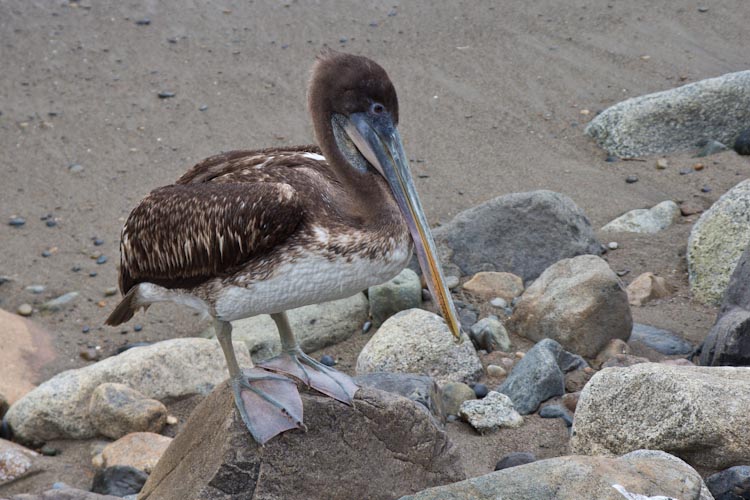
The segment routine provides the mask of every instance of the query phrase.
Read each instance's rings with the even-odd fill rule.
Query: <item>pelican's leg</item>
[[[295,383],[287,378],[251,366],[250,369],[241,370],[237,361],[231,339],[231,323],[217,320],[215,324],[216,334],[225,356],[231,379],[235,402],[243,421],[256,441],[262,445],[276,435],[293,428],[304,428],[302,403]]]
[[[285,312],[270,315],[277,325],[280,335],[282,350],[280,355],[265,361],[258,363],[258,366],[268,370],[289,375],[297,379],[320,392],[347,404],[351,404],[354,393],[359,389],[349,376],[316,361],[302,352],[295,338],[290,326]]]

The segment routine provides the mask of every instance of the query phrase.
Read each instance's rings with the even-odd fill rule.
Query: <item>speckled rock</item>
[[[510,302],[524,291],[523,279],[515,274],[504,272],[478,272],[462,286],[463,290],[480,298],[488,300],[498,297]]]
[[[609,232],[656,233],[670,226],[679,219],[681,212],[680,208],[674,201],[664,201],[649,209],[637,209],[629,211],[605,225],[601,230]]]
[[[718,304],[729,282],[730,277],[743,252],[750,242],[750,179],[741,182],[727,192],[705,212],[701,216],[692,228],[688,242],[687,257],[690,287],[694,298],[706,304]]]
[[[207,394],[219,383],[228,377],[225,361],[220,347],[216,341],[198,338],[186,338],[162,341],[148,346],[132,348],[120,354],[82,368],[65,371],[51,378],[13,404],[5,416],[18,439],[29,441],[45,441],[55,439],[84,439],[96,437],[98,431],[89,417],[89,404],[93,391],[104,382],[123,383],[147,397],[158,400],[177,399],[196,394]],[[248,365],[250,358],[246,346],[240,342],[235,342],[235,349],[240,365]]]
[[[626,292],[617,276],[603,259],[590,254],[560,261],[549,267],[522,295],[507,326],[520,335],[534,341],[550,338],[558,342],[567,350],[591,359],[613,338],[628,339],[632,328],[632,318]]]
[[[511,347],[510,339],[507,331],[501,321],[496,317],[486,317],[476,323],[470,327],[470,337],[476,349],[483,349],[488,352],[492,352],[496,350],[505,351],[509,351]]]
[[[431,414],[441,423],[445,423],[447,415],[443,403],[444,399],[440,388],[436,382],[430,377],[423,375],[381,372],[376,372],[355,377],[354,382],[361,387],[371,387],[403,396],[417,403]]]
[[[356,371],[358,375],[380,371],[429,375],[441,383],[449,381],[469,382],[477,379],[482,374],[482,364],[472,344],[465,335],[462,343],[456,343],[443,319],[433,313],[419,309],[411,309],[397,314],[388,319],[372,337],[361,351],[357,360]]]
[[[578,454],[619,454],[642,448],[660,449],[680,457],[692,465],[713,468],[722,468],[737,464],[750,462],[750,444],[747,431],[750,425],[750,368],[672,366],[653,363],[642,363],[627,368],[605,369],[597,373],[585,387],[578,402],[571,442],[571,452]]]
[[[433,234],[440,250],[442,263],[459,266],[464,275],[471,275],[481,271],[503,271],[519,275],[525,282],[536,278],[546,268],[558,260],[584,254],[601,254],[601,245],[596,239],[591,224],[579,207],[567,196],[550,191],[542,190],[531,192],[510,194],[498,197],[457,214],[453,220],[434,230]]]
[[[124,466],[132,467],[150,474],[171,442],[172,438],[153,433],[143,432],[137,432],[129,434],[106,446],[101,453],[103,467]]]
[[[362,292],[348,298],[330,302],[302,307],[287,311],[289,322],[302,349],[306,352],[313,352],[344,341],[361,330],[362,326],[368,319],[368,301]],[[249,350],[254,361],[260,361],[279,354],[281,349],[278,331],[274,322],[269,315],[261,315],[232,322],[234,340],[244,342]],[[212,327],[205,335],[214,339],[215,332]]]
[[[441,386],[442,392],[443,403],[445,410],[448,415],[458,415],[461,405],[466,401],[476,399],[476,395],[473,389],[466,384],[459,382],[447,382]]]
[[[236,410],[229,385],[224,383],[198,406],[150,476],[141,493],[140,500],[181,500],[197,498],[204,500],[226,500],[232,498],[247,498],[250,491],[255,499],[309,500],[318,498],[388,500],[432,486],[458,481],[465,477],[458,452],[439,425],[415,403],[403,397],[368,387],[359,388],[352,407],[302,389],[301,394],[307,431],[288,431],[272,439],[261,448],[250,437]]]
[[[35,462],[39,454],[5,439],[0,438],[0,486],[21,478],[39,469]]]
[[[692,83],[672,89],[629,99],[608,108],[591,121],[584,132],[594,138],[609,154],[620,157],[637,157],[693,149],[701,140],[712,139],[731,145],[735,138],[750,122],[750,71],[742,71]]]
[[[592,499],[601,500],[622,500],[626,498],[613,485],[619,485],[632,495],[645,495],[645,497],[634,496],[630,499],[670,497],[681,500],[713,500],[700,475],[686,463],[666,453],[658,451],[640,450],[618,458],[578,456],[567,456],[538,461],[502,470],[449,485],[429,489],[412,496],[403,497],[399,500],[539,500],[543,499],[572,500]]]
[[[724,470],[709,476],[706,480],[706,484],[709,489],[716,500],[745,500],[750,498],[750,466],[736,466]]]
[[[159,433],[166,423],[167,409],[160,401],[148,398],[124,384],[110,383],[105,383],[100,385],[93,391],[89,406],[89,417],[99,433],[111,439],[118,439],[132,432],[146,432]]]
[[[513,403],[509,397],[505,395],[491,390],[482,400],[468,400],[461,404],[459,411],[459,416],[469,423],[475,430],[481,434],[494,432],[503,427],[515,428],[523,424],[523,419],[519,413],[514,409]]]
[[[401,311],[420,307],[422,298],[422,290],[420,278],[415,272],[407,268],[393,278],[385,283],[368,288],[368,294],[370,313],[374,326],[379,326],[388,318]]]
[[[630,305],[635,306],[641,306],[652,301],[670,296],[672,292],[672,288],[663,277],[657,276],[651,272],[647,272],[640,275],[629,284],[626,289]]]

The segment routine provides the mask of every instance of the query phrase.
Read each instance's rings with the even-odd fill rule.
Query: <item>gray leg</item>
[[[286,312],[275,313],[270,315],[276,324],[280,336],[282,351],[287,351],[299,348],[298,344],[290,326]]]
[[[232,378],[236,378],[241,373],[236,357],[231,339],[232,328],[231,323],[217,319],[215,322],[215,327],[217,338],[220,344],[224,354],[229,372]],[[252,360],[248,368],[253,368]]]

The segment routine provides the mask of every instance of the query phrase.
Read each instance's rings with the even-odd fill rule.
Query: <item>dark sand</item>
[[[101,326],[117,298],[104,298],[104,289],[116,285],[119,229],[130,210],[151,189],[171,182],[198,160],[220,151],[312,142],[304,88],[315,55],[324,45],[373,57],[387,69],[400,95],[402,133],[425,209],[433,223],[445,221],[460,210],[505,193],[542,189],[561,191],[582,207],[597,228],[627,210],[651,206],[663,200],[694,200],[709,206],[726,190],[750,175],[750,162],[731,151],[697,161],[688,154],[670,155],[668,170],[655,170],[654,161],[604,163],[605,153],[581,132],[596,112],[621,100],[750,67],[750,11],[743,0],[710,3],[709,12],[699,12],[697,3],[633,1],[445,2],[317,2],[282,2],[26,1],[0,1],[0,273],[13,279],[0,287],[0,307],[12,312],[25,301],[34,305],[74,289],[82,295],[68,312],[32,317],[55,333],[59,357],[36,376],[41,381],[62,370],[86,365],[77,353],[88,344],[101,346],[106,356],[125,343],[195,335],[207,327],[188,311],[157,305],[122,329]],[[714,321],[715,310],[690,301],[683,253],[694,216],[656,236],[602,235],[601,242],[618,241],[621,248],[606,256],[614,269],[630,269],[625,282],[648,270],[664,276],[678,291],[671,299],[633,310],[635,320],[676,331],[698,343]],[[548,456],[566,452],[565,433],[560,422],[532,423],[526,430],[480,438],[450,425],[458,444],[472,451],[470,475],[488,472],[506,450],[549,448]],[[353,360],[364,341],[361,337],[328,351]],[[44,488],[50,473],[11,486],[10,492]],[[83,456],[84,444],[61,444],[71,462]],[[706,169],[681,177],[677,171],[701,160]],[[28,220],[23,228],[12,228],[4,222],[16,214]],[[42,295],[32,295],[23,289],[35,283],[48,287]],[[99,266],[89,256],[98,249],[110,260]],[[52,213],[59,225],[49,229],[39,217]],[[175,98],[159,100],[158,91],[175,91]],[[84,166],[80,174],[68,171],[72,162]],[[638,174],[640,182],[625,184],[629,174]],[[104,238],[104,246],[94,247],[92,237]],[[40,253],[52,247],[53,256],[44,259]],[[144,325],[142,332],[133,332],[133,323]],[[135,24],[148,17],[150,26]]]

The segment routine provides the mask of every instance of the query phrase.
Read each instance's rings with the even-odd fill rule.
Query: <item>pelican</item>
[[[382,67],[368,58],[329,50],[318,56],[313,68],[307,95],[317,145],[226,152],[206,159],[185,172],[174,184],[155,189],[131,212],[121,232],[119,289],[124,296],[105,323],[116,326],[131,319],[138,310],[163,301],[185,305],[211,317],[227,363],[237,409],[255,440],[261,444],[287,429],[304,428],[301,401],[295,380],[349,405],[358,387],[347,375],[319,363],[301,351],[287,319],[285,310],[346,297],[393,278],[407,265],[414,249],[434,300],[454,337],[460,339],[459,322],[438,261],[430,230],[416,191],[398,130],[399,110],[395,88]],[[269,313],[277,326],[282,348],[280,356],[240,369],[231,340],[231,321]]]

